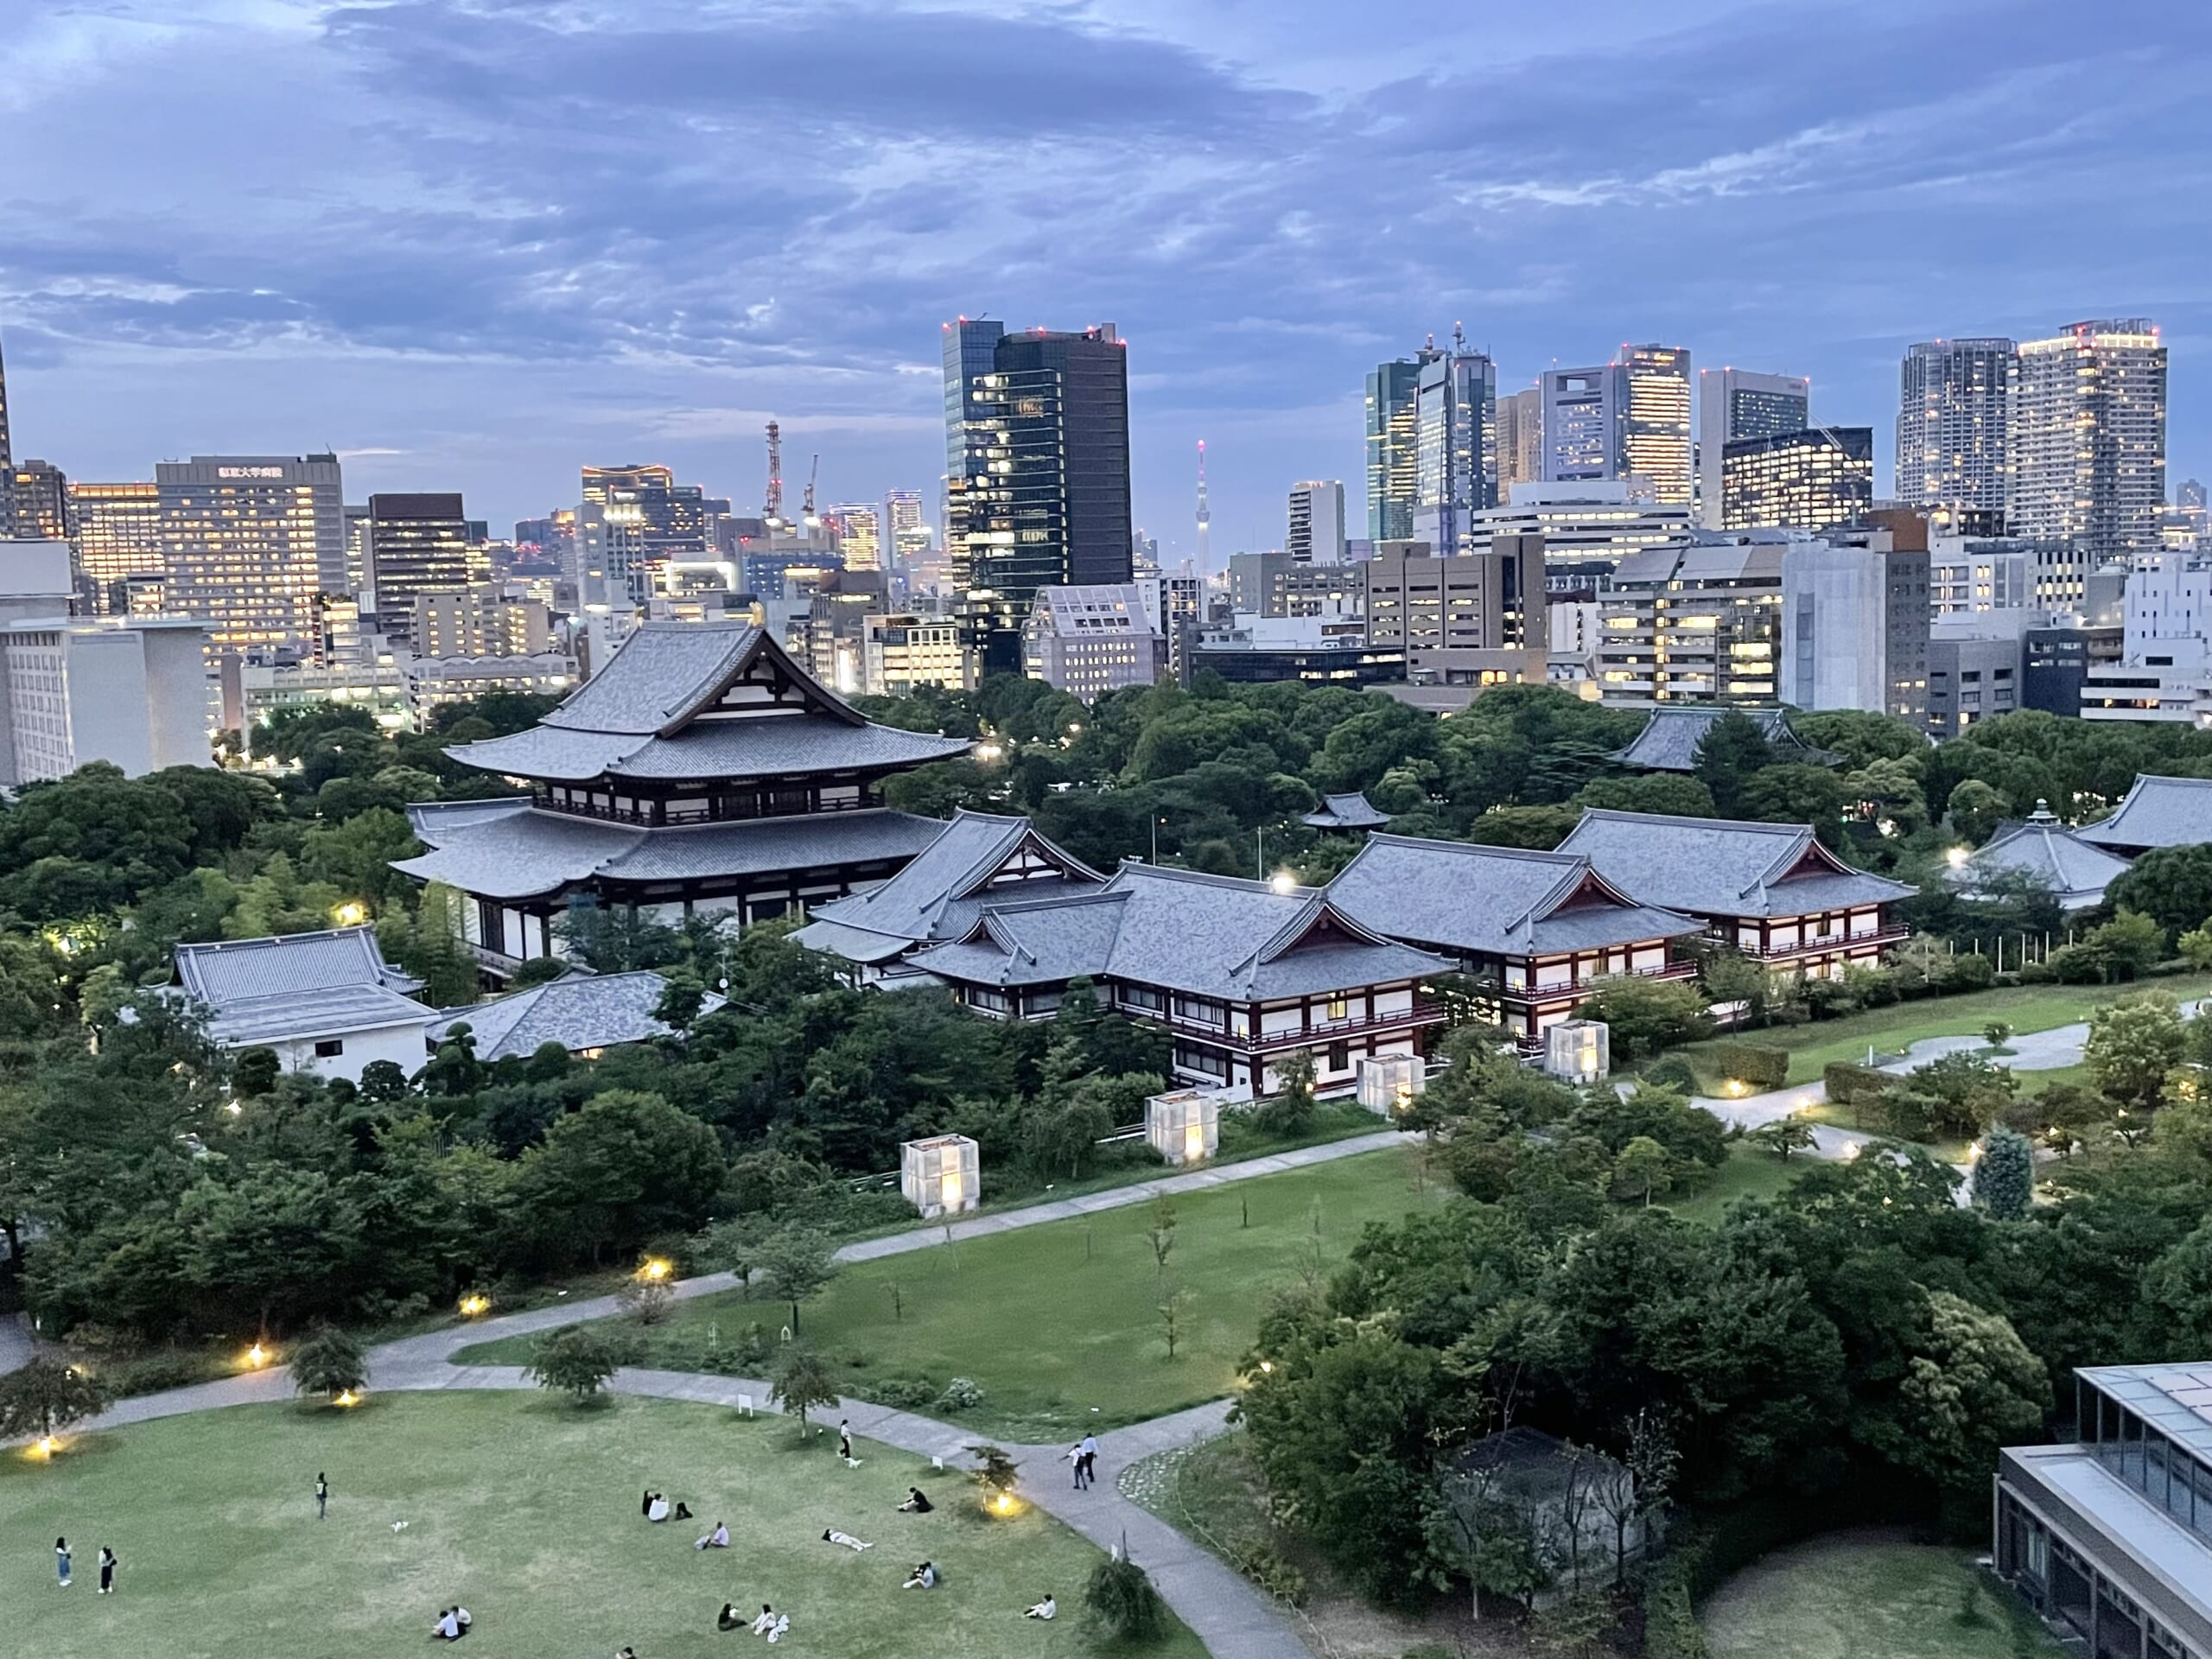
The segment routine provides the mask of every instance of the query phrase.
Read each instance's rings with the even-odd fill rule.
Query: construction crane
[[[766,424],[768,469],[767,491],[763,513],[764,521],[771,528],[782,524],[783,488],[780,468],[780,431],[779,423],[772,419]]]
[[[817,452],[813,455],[803,503],[803,521],[805,527],[810,529],[818,527],[820,523],[816,506],[817,484],[818,478],[819,455]]]

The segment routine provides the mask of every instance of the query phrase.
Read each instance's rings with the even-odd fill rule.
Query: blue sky
[[[1688,345],[1699,362],[1811,374],[1821,419],[1875,425],[1886,475],[1899,349],[1936,334],[2042,334],[2083,315],[2152,315],[2172,347],[2171,475],[2212,474],[2212,231],[2207,222],[2212,9],[2191,2],[1590,0],[1560,9],[1475,0],[1077,0],[720,3],[709,0],[418,0],[335,6],[266,0],[0,0],[9,46],[0,87],[0,309],[19,455],[44,455],[80,478],[148,477],[156,459],[197,451],[340,449],[349,490],[461,488],[495,524],[575,498],[578,464],[656,458],[749,507],[761,496],[761,423],[780,416],[792,474],[818,448],[826,501],[933,486],[942,465],[938,324],[958,313],[1066,327],[1111,318],[1130,339],[1139,521],[1188,550],[1195,441],[1207,439],[1217,550],[1279,543],[1289,482],[1342,476],[1358,511],[1361,375],[1460,321],[1515,387],[1547,364],[1600,361],[1629,339]]]

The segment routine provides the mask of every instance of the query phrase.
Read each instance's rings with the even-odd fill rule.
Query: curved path
[[[1148,1571],[1164,1598],[1216,1659],[1312,1659],[1309,1650],[1278,1606],[1236,1571],[1121,1493],[1118,1477],[1133,1462],[1224,1433],[1231,1402],[1218,1401],[1102,1435],[1096,1483],[1086,1491],[1073,1491],[1062,1445],[1008,1446],[1027,1472],[1022,1495],[1103,1548],[1123,1547]],[[620,1311],[612,1296],[565,1302],[385,1343],[369,1351],[372,1391],[507,1390],[532,1388],[519,1368],[458,1364],[455,1353],[476,1344],[613,1316]],[[1230,1184],[1404,1144],[1414,1137],[1383,1132],[957,1222],[949,1230],[955,1239],[983,1236],[1147,1201],[1155,1196]],[[282,1402],[293,1397],[288,1376],[270,1370],[122,1401],[79,1427],[83,1433],[238,1405]],[[838,1408],[858,1436],[963,1469],[979,1431],[857,1400],[846,1400]],[[768,1383],[761,1380],[632,1368],[619,1372],[608,1386],[616,1394],[770,1412]],[[848,1244],[836,1253],[842,1260],[861,1262],[943,1243],[949,1229],[938,1225]],[[683,1281],[673,1287],[679,1300],[735,1287],[735,1276],[723,1272]]]

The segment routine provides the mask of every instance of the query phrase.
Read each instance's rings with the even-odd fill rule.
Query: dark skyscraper
[[[1419,448],[1417,440],[1418,400],[1421,364],[1414,359],[1399,359],[1380,365],[1367,376],[1365,399],[1368,537],[1374,542],[1412,537],[1414,513],[1420,501]]]
[[[1126,352],[1111,323],[1071,334],[1039,329],[1009,335],[1002,323],[964,321],[945,326],[944,345],[947,447],[946,548],[988,670],[1020,671],[1020,629],[1038,588],[1052,586],[1121,584],[1131,580],[1132,520]]]
[[[397,645],[412,648],[413,601],[421,594],[457,593],[488,575],[480,555],[473,558],[461,493],[372,493],[368,503],[366,580],[373,594],[380,629]]]

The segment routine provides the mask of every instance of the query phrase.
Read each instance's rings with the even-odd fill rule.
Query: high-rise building
[[[1342,563],[1345,547],[1343,484],[1338,480],[1307,480],[1294,485],[1289,494],[1286,549],[1294,561],[1300,563]]]
[[[1618,364],[1587,368],[1544,371],[1539,381],[1543,434],[1544,480],[1550,482],[1575,482],[1618,480],[1621,475],[1624,378]]]
[[[962,690],[972,687],[971,657],[961,643],[957,617],[910,613],[870,613],[862,620],[861,690],[871,696],[902,696],[926,685]]]
[[[1733,441],[1768,437],[1810,428],[1809,380],[1802,377],[1770,374],[1726,367],[1699,373],[1698,483],[1699,523],[1710,529],[1723,528],[1723,466],[1726,445]]]
[[[1938,533],[1984,537],[2004,535],[2009,467],[2009,410],[2018,361],[2015,342],[2007,338],[1988,337],[1916,343],[1901,360],[1894,495],[1904,505],[1929,509]]]
[[[1691,353],[1686,348],[1647,344],[1623,346],[1619,361],[1620,449],[1615,476],[1639,476],[1649,481],[1653,499],[1662,505],[1689,506],[1693,493],[1693,467]]]
[[[1419,470],[1416,422],[1421,362],[1402,359],[1380,365],[1366,377],[1365,431],[1367,473],[1367,540],[1404,540],[1413,535],[1413,516],[1419,501]]]
[[[1039,589],[1024,629],[1025,672],[1088,703],[1107,691],[1155,683],[1167,664],[1165,643],[1154,627],[1137,584],[1056,587]]]
[[[78,618],[58,613],[0,624],[0,675],[5,676],[11,769],[0,782],[17,784],[63,778],[94,760],[113,764],[131,778],[172,766],[211,765],[209,683],[203,658],[206,624],[185,619]]]
[[[1658,547],[1623,558],[1600,601],[1604,612],[1597,666],[1602,695],[1607,701],[1770,703],[1777,699],[1783,563],[1789,539],[1784,532],[1767,531],[1747,537],[1704,539],[1686,547]]]
[[[730,514],[731,504],[727,498],[706,498],[700,485],[677,485],[669,467],[630,462],[614,467],[587,467],[582,469],[582,499],[583,503],[632,509],[637,530],[637,549],[629,586],[640,602],[652,592],[654,574],[671,563],[705,561],[717,556],[716,522]]]
[[[1510,499],[1511,486],[1542,481],[1543,474],[1542,409],[1541,389],[1533,387],[1499,397],[1497,403],[1498,475],[1501,501]]]
[[[1726,531],[1786,526],[1815,531],[1856,520],[1872,505],[1872,429],[1863,427],[1820,427],[1727,442],[1723,450],[1722,527]]]
[[[60,469],[42,460],[28,459],[12,469],[9,480],[14,514],[14,534],[17,538],[71,541],[73,535],[73,519],[67,477]]]
[[[479,583],[463,588],[420,592],[410,602],[410,625],[405,633],[413,654],[429,658],[532,657],[554,649],[549,607],[492,583]]]
[[[15,535],[11,490],[13,465],[4,360],[0,359],[0,539],[10,538]]]
[[[1690,540],[1690,513],[1686,505],[1659,505],[1619,480],[1579,483],[1526,482],[1516,487],[1511,502],[1473,517],[1471,528],[1478,546],[1487,546],[1495,537],[1535,535],[1543,539],[1552,593],[1595,593],[1605,577],[1628,555],[1651,548],[1684,545]]]
[[[1544,546],[1541,535],[1501,535],[1478,551],[1438,556],[1403,545],[1382,550],[1357,570],[1364,576],[1367,639],[1370,649],[1403,652],[1408,678],[1416,683],[1477,685],[1542,681],[1548,649]]]
[[[2084,592],[2088,573],[2101,563],[2158,549],[2160,511],[2164,503],[2167,353],[2153,322],[2135,318],[2077,322],[2053,338],[2021,342],[2008,414],[2009,483],[2005,509],[2008,531],[2024,537],[2067,541],[2075,561],[2038,590],[2036,601],[2047,608],[2064,608]]]
[[[334,454],[299,456],[195,456],[184,462],[161,462],[156,469],[168,567],[167,602],[175,613],[210,622],[213,652],[247,654],[305,644],[314,637],[314,606],[317,594],[346,592],[341,468]]]
[[[876,507],[863,504],[847,504],[827,507],[825,516],[848,570],[869,571],[886,569],[881,518]]]
[[[1468,550],[1469,515],[1494,507],[1497,499],[1496,371],[1489,357],[1465,350],[1463,339],[1455,332],[1452,349],[1425,348],[1420,356],[1415,418],[1417,473],[1414,538],[1427,540],[1440,555]]]
[[[1837,530],[1788,543],[1783,565],[1780,698],[1806,710],[1849,709],[1891,715],[1919,725],[1927,717],[1930,629],[1930,563],[1926,520],[1908,510],[1888,510],[1873,527]]]
[[[894,488],[886,493],[880,524],[883,551],[898,571],[905,574],[926,559],[931,547],[930,531],[925,520],[920,491]]]
[[[945,544],[987,671],[1019,671],[1021,629],[1041,587],[1123,583],[1130,580],[1132,537],[1127,353],[1111,323],[1074,332],[1030,331],[1009,334],[1001,322],[963,321],[944,327],[947,451]]]
[[[365,586],[381,629],[398,649],[414,650],[415,600],[423,594],[461,592],[489,575],[468,539],[462,496],[458,493],[377,493],[369,498],[365,536]]]
[[[75,560],[80,588],[92,614],[124,614],[128,613],[127,585],[132,578],[161,577],[166,573],[159,489],[152,481],[108,483],[72,481],[69,489],[76,528]]]

